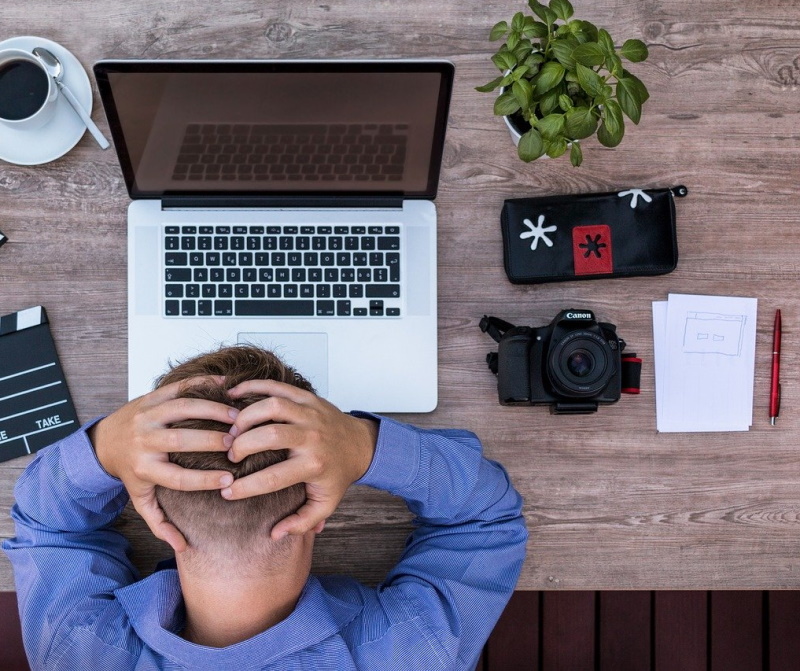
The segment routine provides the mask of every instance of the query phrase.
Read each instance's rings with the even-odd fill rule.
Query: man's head
[[[282,544],[270,540],[269,534],[275,523],[297,510],[305,501],[304,485],[299,484],[277,492],[234,501],[223,499],[218,490],[202,491],[178,491],[156,486],[157,500],[167,517],[184,535],[190,547],[207,559],[221,559],[227,556],[246,557],[272,556]],[[261,396],[231,398],[226,391],[247,380],[264,379],[277,380],[313,392],[311,385],[293,369],[285,365],[273,353],[251,346],[234,346],[191,359],[171,368],[156,384],[157,388],[199,376],[224,376],[222,385],[211,383],[186,385],[179,397],[213,400],[240,409],[265,398]],[[239,463],[230,463],[225,452],[183,452],[170,454],[170,461],[186,468],[208,470],[227,470],[237,479],[287,459],[286,450],[267,450],[246,457]],[[228,431],[230,425],[208,420],[186,420],[175,424],[173,428]]]

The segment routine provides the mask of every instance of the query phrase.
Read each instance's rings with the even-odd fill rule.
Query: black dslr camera
[[[617,336],[615,325],[597,321],[592,311],[583,309],[571,309],[560,312],[549,325],[537,328],[513,325],[493,317],[484,317],[480,324],[481,330],[490,334],[499,344],[498,352],[487,355],[487,363],[498,378],[499,401],[503,405],[551,405],[551,412],[558,414],[571,414],[595,412],[600,404],[614,403],[620,399],[623,386],[623,351],[626,343]],[[638,393],[638,375],[642,362],[633,355],[625,356],[625,361],[637,366],[634,393]]]

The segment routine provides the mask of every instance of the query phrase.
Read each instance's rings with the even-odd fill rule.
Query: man
[[[521,500],[501,466],[481,457],[478,438],[461,430],[427,431],[364,413],[345,414],[309,391],[307,383],[268,352],[237,346],[174,367],[155,390],[40,452],[17,483],[13,513],[17,536],[3,545],[14,567],[26,650],[33,669],[227,669],[400,670],[404,671],[473,670],[483,645],[513,590],[523,561],[527,534],[520,512]],[[309,576],[314,538],[352,483],[382,488],[404,498],[417,522],[398,564],[375,590],[344,577]],[[126,554],[129,545],[110,527],[129,497],[154,532],[175,548],[177,569],[163,569],[140,581]],[[250,473],[252,456],[273,464]],[[272,518],[289,514],[270,529]]]

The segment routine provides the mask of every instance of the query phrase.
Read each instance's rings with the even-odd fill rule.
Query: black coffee
[[[48,77],[42,68],[31,62],[20,59],[6,62],[0,66],[0,117],[11,121],[21,120],[31,116],[39,110],[47,99],[49,82]]]

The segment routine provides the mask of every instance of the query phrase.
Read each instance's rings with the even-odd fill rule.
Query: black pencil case
[[[669,189],[628,189],[619,192],[510,199],[505,200],[501,215],[505,269],[510,282],[520,284],[665,274],[675,269],[678,261],[674,197],[684,197],[689,193],[685,185]]]

